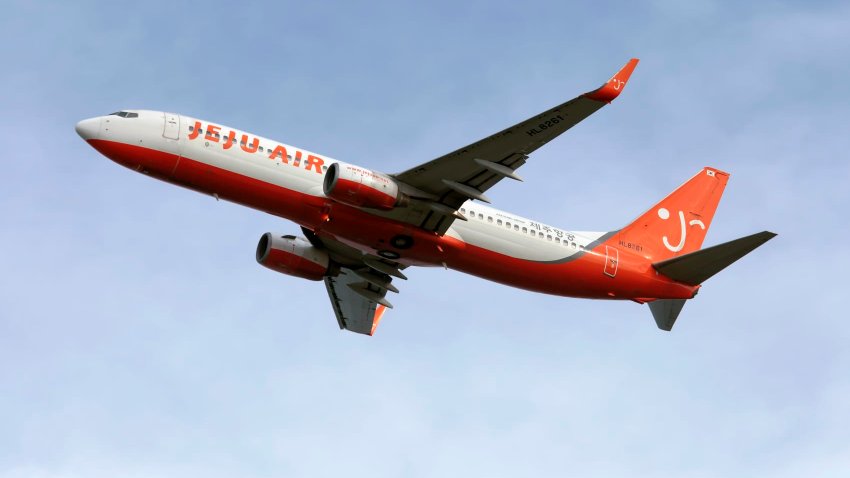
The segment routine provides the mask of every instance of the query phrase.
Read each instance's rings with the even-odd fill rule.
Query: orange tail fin
[[[697,174],[629,225],[619,231],[618,242],[620,246],[638,252],[654,262],[667,259],[700,249],[729,177],[728,173],[706,166]]]

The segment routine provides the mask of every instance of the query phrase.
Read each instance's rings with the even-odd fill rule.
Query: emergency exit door
[[[163,136],[168,139],[172,139],[175,140],[179,139],[179,127],[180,119],[179,115],[172,113],[164,113],[164,127]]]
[[[604,269],[604,274],[611,277],[615,277],[618,267],[619,254],[617,248],[609,246],[605,246],[606,259]]]

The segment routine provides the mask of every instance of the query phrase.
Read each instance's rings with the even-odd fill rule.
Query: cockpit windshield
[[[139,116],[138,113],[123,111],[118,111],[120,112],[115,112],[110,114],[110,115],[121,116],[119,117],[130,118],[136,118]]]

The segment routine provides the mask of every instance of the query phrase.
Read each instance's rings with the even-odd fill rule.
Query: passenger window
[[[478,219],[481,220],[485,219],[484,218],[482,213],[479,213],[478,215]]]
[[[492,223],[493,222],[493,218],[492,216],[488,216],[487,220],[488,220],[489,223]]]
[[[259,152],[264,152],[264,149],[261,145],[259,148]]]
[[[190,125],[189,128],[189,130],[190,132],[194,130],[194,125]]]
[[[513,225],[515,231],[519,231],[519,226],[515,224],[514,227]]]
[[[523,227],[522,230],[523,233],[526,233],[527,232],[527,228],[525,227]]]
[[[503,222],[500,218],[498,221],[497,219],[497,225],[501,226],[502,224],[503,226]]]
[[[560,243],[560,238],[557,238],[556,236],[555,241],[556,243]]]
[[[464,213],[466,212],[465,208],[461,208],[460,210],[463,214]]]
[[[552,241],[552,237],[551,235],[547,235],[546,237],[548,241]]]

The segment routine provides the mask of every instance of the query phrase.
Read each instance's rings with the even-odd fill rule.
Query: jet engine
[[[258,263],[274,271],[310,280],[320,280],[330,271],[330,259],[326,252],[312,245],[306,239],[290,235],[281,235],[266,233],[260,238],[256,252],[256,259]]]
[[[401,192],[398,185],[394,179],[387,175],[344,163],[334,163],[327,170],[323,184],[323,190],[325,195],[342,203],[353,206],[384,210],[390,210],[396,207],[405,206],[408,202],[408,197]]]

